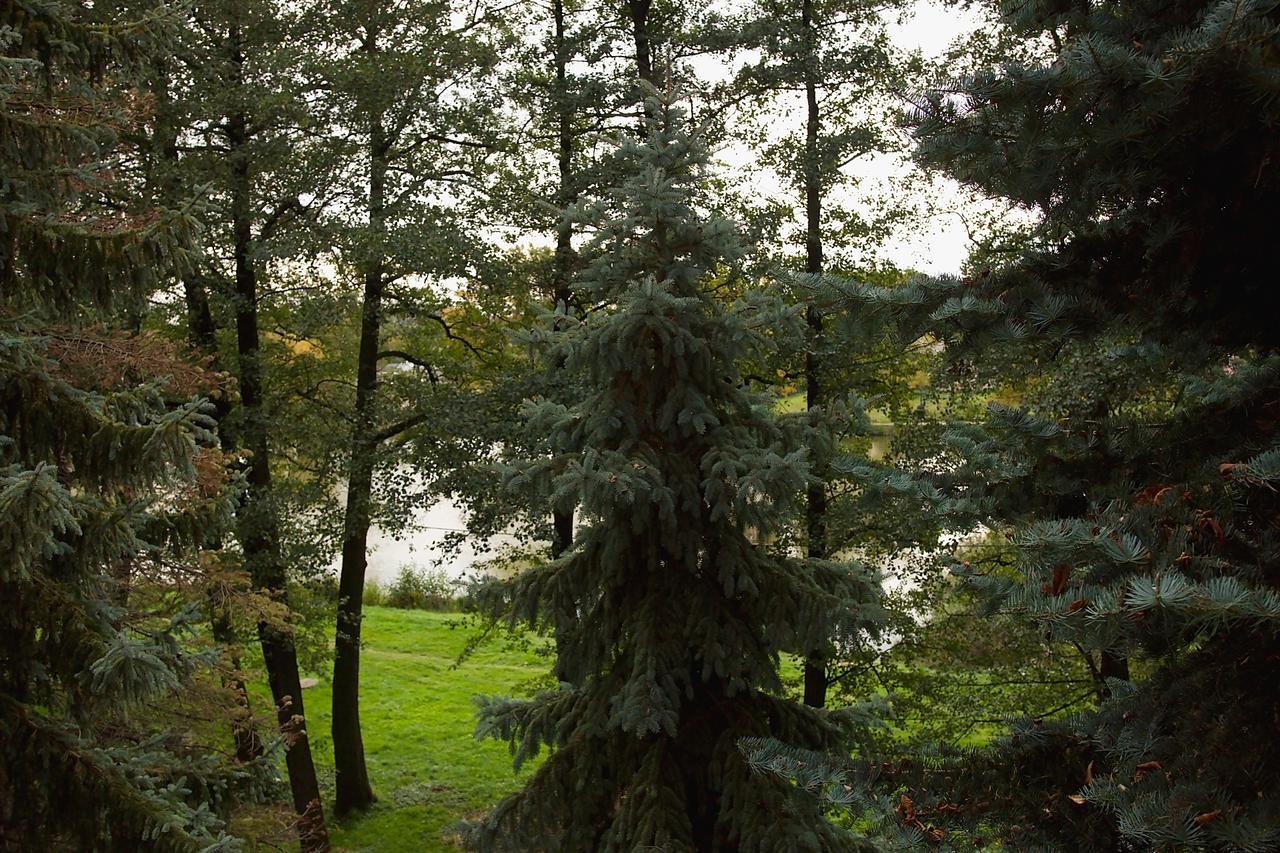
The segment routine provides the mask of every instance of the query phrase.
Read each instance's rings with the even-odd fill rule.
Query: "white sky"
[[[971,203],[952,181],[939,179],[934,182],[933,189],[942,205],[956,212],[938,214],[912,234],[904,234],[890,240],[884,250],[884,255],[898,266],[936,274],[957,271],[967,255],[969,247],[968,235],[962,216],[964,209]],[[953,41],[980,26],[980,18],[970,11],[925,0],[914,4],[909,17],[902,21],[891,24],[888,30],[895,44],[909,50],[918,50],[928,59],[939,59]]]
[[[914,3],[907,20],[893,23],[889,27],[890,35],[896,45],[909,49],[918,49],[928,58],[939,58],[957,37],[974,29],[979,25],[979,18],[967,10],[926,0]]]
[[[940,176],[926,177],[899,157],[881,156],[856,162],[845,169],[866,197],[877,192],[929,199],[934,213],[903,228],[870,254],[847,252],[858,262],[882,260],[891,262],[899,268],[935,274],[957,272],[969,253],[970,242],[964,219],[975,221],[992,213],[992,203],[972,197],[951,180]],[[899,17],[891,18],[887,28],[894,43],[906,51],[918,51],[928,60],[940,59],[953,42],[982,26],[980,15],[933,0],[917,0]],[[740,189],[748,185],[752,194],[793,201],[794,191],[781,186],[776,175],[751,166],[757,155],[741,141],[725,145],[714,153],[723,174]],[[704,81],[725,80],[734,70],[722,56],[703,55],[688,60],[697,76]],[[549,245],[550,235],[535,233],[514,233],[506,238],[520,245]],[[782,117],[776,134],[800,130],[801,112]],[[859,192],[829,199],[857,208]],[[801,226],[802,207],[796,202],[796,227]],[[835,256],[842,247],[830,245],[828,255]]]

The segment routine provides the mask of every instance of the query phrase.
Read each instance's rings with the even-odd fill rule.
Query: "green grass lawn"
[[[457,669],[451,667],[475,629],[453,625],[461,618],[454,614],[366,606],[361,664],[361,718],[369,775],[379,801],[368,813],[330,824],[330,838],[339,850],[389,853],[456,850],[442,830],[464,817],[477,816],[504,794],[517,788],[530,769],[514,774],[506,744],[494,741],[477,741],[471,736],[475,722],[473,697],[482,694],[523,694],[548,671],[550,660],[497,641],[484,645]],[[314,755],[326,789],[326,812],[332,804],[332,753],[329,732],[331,691],[326,680],[304,692]],[[264,708],[265,692],[256,699],[258,709]]]
[[[447,828],[464,818],[478,817],[501,796],[518,788],[538,762],[531,762],[516,775],[507,746],[499,741],[473,739],[476,695],[526,695],[549,682],[550,658],[499,637],[484,644],[455,669],[455,660],[477,631],[456,614],[365,606],[361,666],[361,715],[368,770],[378,801],[369,811],[338,822],[332,819],[331,689],[326,679],[305,690],[304,697],[315,760],[320,774],[331,840],[338,851],[385,853],[457,850]],[[289,830],[291,807],[283,803],[240,812],[231,827],[255,851],[298,849]],[[260,658],[250,672],[254,708],[262,718],[270,705]],[[781,674],[790,691],[799,694],[801,670],[798,660],[784,656]],[[974,733],[974,744],[985,740],[989,732]]]

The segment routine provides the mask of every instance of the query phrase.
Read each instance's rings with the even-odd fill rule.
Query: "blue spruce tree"
[[[528,404],[530,430],[550,435],[554,456],[521,463],[512,484],[550,494],[555,505],[576,496],[584,521],[571,550],[551,563],[527,571],[483,596],[492,612],[557,634],[559,688],[527,701],[488,699],[482,705],[478,732],[511,740],[517,765],[547,746],[551,753],[522,790],[500,802],[484,822],[470,828],[469,843],[478,850],[634,851],[639,849],[777,851],[848,850],[859,844],[783,780],[752,772],[739,744],[745,736],[770,736],[811,749],[838,749],[844,740],[841,717],[784,699],[778,673],[781,653],[804,653],[841,630],[875,626],[878,583],[856,566],[773,554],[767,544],[782,506],[803,494],[809,479],[801,425],[789,429],[772,414],[768,399],[749,393],[734,366],[776,323],[797,323],[797,314],[754,299],[723,306],[714,291],[742,254],[730,223],[701,214],[700,193],[708,153],[677,106],[650,91],[646,134],[619,143],[626,181],[580,214],[593,232],[575,288],[586,319],[551,335],[562,365],[585,376],[586,396],[573,407],[546,401]]]
[[[130,17],[112,4],[67,4],[19,0],[0,11],[0,274],[0,583],[0,850],[208,851],[237,849],[238,842],[224,833],[226,813],[235,802],[266,795],[279,781],[270,759],[234,764],[184,733],[150,733],[137,713],[182,687],[201,666],[216,662],[216,650],[197,651],[185,642],[201,619],[197,608],[170,585],[162,596],[178,606],[131,603],[131,581],[142,575],[167,581],[197,572],[195,552],[231,520],[231,500],[222,477],[208,404],[201,396],[216,380],[153,335],[109,331],[122,320],[136,324],[141,303],[193,252],[193,222],[184,212],[147,206],[130,175],[138,157],[128,140],[146,120],[146,100],[138,96],[143,58],[166,44],[171,19],[153,8]]]

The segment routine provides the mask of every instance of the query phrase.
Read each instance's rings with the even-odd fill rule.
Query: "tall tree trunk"
[[[263,744],[253,724],[253,715],[238,653],[233,651],[230,658],[230,671],[221,674],[222,685],[231,695],[235,704],[231,725],[236,758],[245,763],[263,755]],[[216,329],[204,283],[194,277],[186,277],[183,282],[188,316],[188,339],[197,350],[211,359],[213,367],[218,365]],[[234,650],[239,644],[231,620],[228,605],[211,589],[208,597],[212,637],[219,646]],[[235,442],[228,425],[229,401],[224,394],[213,400],[220,442],[226,448],[233,447]],[[210,548],[221,549],[220,535],[217,541],[209,543]]]
[[[375,800],[367,771],[359,713],[360,650],[363,590],[367,565],[367,542],[371,519],[371,494],[378,442],[375,433],[378,359],[384,277],[382,239],[385,229],[385,191],[388,145],[380,114],[370,116],[370,166],[368,216],[374,254],[365,260],[364,283],[350,467],[347,489],[337,615],[332,702],[332,730],[336,784],[335,813],[340,816],[356,809],[367,809]],[[377,53],[377,31],[370,26],[363,46],[368,53]]]
[[[1131,680],[1128,655],[1101,648],[1096,667],[1090,652],[1084,652],[1088,666],[1095,683],[1095,693],[1100,704],[1111,696],[1111,691],[1106,681],[1113,678],[1125,681]],[[1053,508],[1056,518],[1084,517],[1088,514],[1090,505],[1089,496],[1085,491],[1072,494],[1059,495],[1054,501]],[[1094,423],[1106,423],[1110,417],[1110,409],[1109,400],[1104,396],[1096,400],[1089,415],[1090,421]]]
[[[240,109],[228,118],[227,132],[232,173],[232,214],[235,278],[235,310],[239,386],[243,416],[243,446],[250,451],[246,492],[237,512],[239,538],[253,586],[287,604],[286,574],[280,547],[279,522],[273,494],[258,323],[256,271],[252,256],[251,207],[247,115]],[[293,798],[300,844],[304,853],[330,850],[317,778],[309,744],[296,651],[290,630],[264,620],[257,624],[267,675],[276,708],[279,728],[287,743],[286,761]],[[238,23],[232,22],[229,35],[232,87],[243,87],[242,69],[244,60]]]
[[[178,176],[179,152],[167,71],[162,61],[156,66],[153,91],[156,101],[156,113],[154,137],[154,156],[162,172],[156,185],[166,206],[181,202]],[[232,695],[235,704],[231,724],[236,757],[241,762],[251,761],[263,755],[263,744],[253,724],[253,716],[241,670],[240,656],[233,652],[230,659],[231,670],[221,675],[222,686]],[[193,348],[210,360],[212,367],[219,367],[217,330],[204,283],[194,275],[189,274],[183,278],[184,296],[187,312],[188,339]],[[211,589],[209,597],[211,632],[216,644],[234,650],[238,644],[227,607]],[[213,401],[220,443],[228,448],[235,443],[228,434],[227,416],[230,406],[226,394],[220,394]],[[207,546],[218,550],[222,545],[220,536]]]
[[[1107,679],[1131,680],[1128,655],[1105,649],[1100,651],[1099,664],[1099,698],[1109,698],[1111,694],[1110,688],[1107,684]],[[1097,423],[1107,423],[1110,418],[1110,409],[1109,400],[1104,396],[1096,400],[1092,414],[1092,420]],[[1089,503],[1086,496],[1082,496],[1076,507],[1072,507],[1071,515],[1082,516],[1087,515]]]
[[[558,183],[555,200],[561,214],[556,226],[556,244],[552,272],[553,302],[568,312],[572,295],[571,286],[575,257],[572,245],[572,225],[564,211],[576,198],[572,170],[573,142],[572,123],[573,113],[568,88],[568,56],[564,0],[553,0],[555,91],[553,101],[557,119],[558,165]],[[550,550],[552,559],[560,558],[573,544],[574,507],[553,506],[553,526]],[[565,680],[565,669],[561,664],[561,636],[564,628],[558,626],[555,635],[557,654],[553,673],[558,680]],[[563,359],[558,357],[554,365],[556,370],[563,370]]]
[[[572,243],[571,222],[563,212],[576,198],[572,168],[573,146],[574,141],[572,126],[573,113],[569,94],[567,72],[568,60],[564,0],[553,0],[556,93],[555,98],[558,140],[558,179],[556,205],[562,212],[556,228],[556,245],[552,270],[553,300],[556,305],[564,305],[567,312],[572,295],[571,283],[575,258]],[[553,559],[562,555],[572,545],[574,508],[554,507],[553,512],[553,536],[551,544],[551,555]]]
[[[263,743],[253,723],[252,709],[248,699],[246,686],[241,674],[241,660],[238,654],[233,652],[230,658],[230,671],[221,675],[222,687],[233,696],[235,707],[232,712],[231,726],[236,758],[242,762],[249,762],[262,756],[264,751]],[[237,648],[237,639],[231,624],[229,612],[225,605],[217,600],[215,595],[210,595],[210,619],[213,638],[218,645],[231,649]]]
[[[1128,657],[1124,655],[1117,654],[1103,649],[1100,653],[1100,663],[1097,674],[1097,692],[1099,703],[1111,697],[1111,689],[1107,682],[1111,678],[1127,681],[1131,680]]]
[[[657,82],[652,59],[651,35],[648,24],[652,0],[627,0],[628,8],[631,20],[634,45],[634,55],[638,78],[656,86]]]
[[[806,273],[817,274],[823,271],[823,254],[821,224],[821,174],[818,149],[820,118],[816,87],[816,39],[813,17],[813,0],[803,0],[802,7],[805,46],[804,65],[806,105],[807,109],[804,168],[804,183],[806,218]],[[826,493],[823,479],[826,460],[814,459],[816,480],[808,489],[806,509],[807,553],[810,558],[821,559],[826,557]],[[820,310],[811,303],[805,311],[810,334],[805,360],[806,406],[812,412],[824,403],[821,372],[822,366],[819,353],[823,324]],[[813,707],[824,707],[828,687],[825,650],[815,649],[808,654],[804,668],[804,703]]]
[[[243,762],[254,760],[263,754],[263,744],[253,724],[253,715],[246,686],[241,674],[241,658],[233,651],[230,658],[231,671],[221,674],[222,685],[231,695],[236,706],[231,722],[233,740],[237,759]],[[217,366],[216,330],[204,284],[193,276],[184,279],[184,293],[188,311],[188,336],[194,348],[214,360],[212,365]],[[235,649],[239,643],[233,627],[228,606],[212,589],[208,597],[212,637],[218,645],[228,649]],[[220,441],[224,447],[234,447],[234,439],[229,433],[228,421],[229,403],[224,394],[214,400],[215,416],[218,425]],[[210,547],[221,548],[221,541],[210,542]]]

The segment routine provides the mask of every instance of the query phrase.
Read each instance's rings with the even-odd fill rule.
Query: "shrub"
[[[338,600],[338,577],[336,573],[330,572],[299,579],[291,585],[289,593],[291,598],[295,596],[302,596],[329,604],[335,604]]]
[[[387,606],[388,591],[386,586],[377,580],[369,579],[364,584],[362,595],[362,601],[365,606]]]
[[[401,568],[394,582],[386,589],[384,602],[386,606],[408,609],[420,609],[441,610],[450,609],[455,606],[458,589],[458,584],[442,570],[427,570],[407,565]]]

